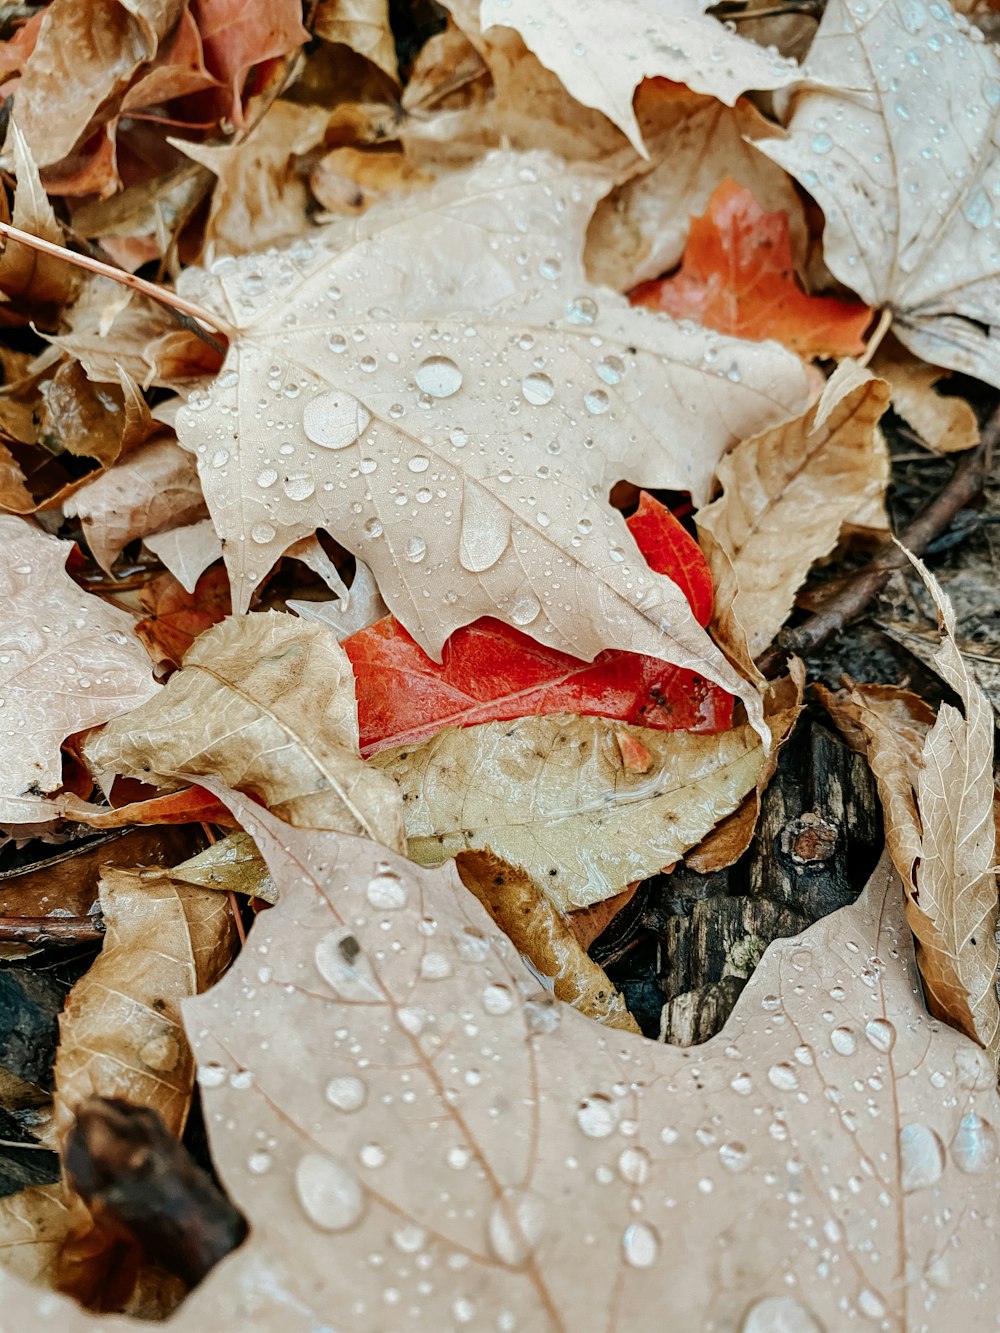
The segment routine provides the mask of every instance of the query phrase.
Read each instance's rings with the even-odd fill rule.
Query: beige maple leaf
[[[832,551],[844,522],[869,498],[880,500],[884,481],[872,481],[878,459],[877,423],[888,405],[889,386],[852,362],[842,362],[818,401],[801,416],[744,441],[719,464],[718,475],[725,493],[697,514],[699,538],[711,569],[716,597],[715,628],[731,655],[747,665],[769,644],[791,610],[796,592],[814,561]]]
[[[363,841],[289,828],[241,797],[238,815],[260,845],[282,890],[280,904],[257,919],[249,947],[216,989],[185,1004],[216,1165],[252,1229],[247,1243],[210,1273],[170,1322],[175,1331],[303,1333],[325,1325],[377,1333],[402,1310],[415,1328],[512,1328],[544,1333],[646,1329],[662,1315],[674,1329],[840,1329],[845,1322],[977,1329],[990,1321],[995,1247],[988,1221],[1000,1180],[996,1130],[1000,1109],[993,1071],[977,1046],[924,1013],[896,879],[884,862],[857,903],[768,948],[722,1033],[695,1050],[677,1050],[624,1032],[612,1034],[550,998],[450,868],[428,873]],[[0,1272],[0,1302],[9,1325],[42,1333],[88,1333],[108,1323]]]
[[[953,395],[946,396],[935,392],[935,386],[949,378],[949,373],[936,366],[929,365],[910,354],[893,339],[888,339],[879,349],[873,363],[874,371],[890,384],[893,410],[914,430],[922,443],[937,453],[950,453],[972,448],[979,442],[980,433],[975,411],[965,398]]]
[[[1000,259],[994,239],[1000,174],[997,129],[1000,112],[1000,57],[944,4],[925,4],[923,0],[872,0],[861,10],[844,0],[830,0],[803,72],[836,88],[812,88],[797,93],[787,138],[757,145],[792,174],[819,203],[825,215],[824,256],[830,271],[868,303],[891,311],[896,337],[922,359],[1000,385],[1000,341],[995,334],[1000,288]]]
[[[194,522],[153,534],[144,535],[143,543],[163,564],[187,592],[193,593],[201,574],[222,555],[222,546],[211,519],[205,518]]]
[[[585,5],[572,0],[482,0],[479,20],[484,31],[495,25],[515,28],[529,48],[579,102],[601,112],[620,127],[640,154],[646,151],[632,105],[637,85],[645,78],[664,77],[730,105],[746,90],[787,88],[802,77],[797,63],[739,37],[705,12],[707,5],[695,0],[589,0]]]
[[[195,395],[177,415],[179,439],[197,455],[206,501],[223,541],[237,609],[292,542],[322,526],[372,568],[385,601],[425,650],[436,656],[455,627],[493,614],[544,642],[590,661],[604,647],[629,648],[688,666],[743,697],[756,718],[760,702],[701,631],[677,585],[647,568],[619,515],[604,499],[619,478],[706,493],[719,454],[741,435],[786,416],[803,402],[802,364],[773,343],[748,343],[629,309],[622,297],[587,286],[580,260],[584,228],[602,184],[542,155],[494,154],[472,170],[305,239],[285,253],[232,260],[210,275],[192,274],[188,288],[238,327],[223,370],[206,395]]]
[[[234,615],[199,636],[177,671],[158,695],[94,737],[86,746],[86,758],[98,771],[124,774],[173,787],[211,774],[258,796],[280,815],[303,827],[336,828],[359,832],[397,850],[403,846],[401,803],[393,783],[360,760],[353,672],[348,658],[330,629],[283,613]]]
[[[133,617],[79,588],[63,569],[73,545],[47,535],[25,520],[0,514],[0,602],[3,606],[0,640],[0,823],[21,824],[52,819],[53,809],[43,796],[61,785],[60,745],[68,735],[97,726],[147,700],[157,691],[149,660],[133,632]]]
[[[421,865],[435,865],[463,850],[489,848],[510,865],[525,869],[553,902],[564,911],[595,903],[677,861],[754,788],[765,757],[759,738],[748,724],[714,735],[659,731],[592,717],[557,715],[443,730],[422,745],[381,751],[368,762],[398,782],[404,802],[408,855]],[[633,746],[644,760],[638,768],[625,761]]]

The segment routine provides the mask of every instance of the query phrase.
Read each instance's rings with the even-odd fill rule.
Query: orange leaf
[[[151,614],[136,625],[135,631],[153,658],[179,665],[193,642],[200,634],[230,614],[231,604],[228,575],[221,563],[211,567],[199,578],[193,593],[188,593],[170,572],[159,576],[140,593],[141,604]]]
[[[681,267],[674,276],[640,284],[629,296],[632,302],[680,319],[691,319],[722,332],[758,340],[774,338],[803,356],[850,356],[864,351],[863,334],[871,318],[871,309],[859,303],[805,294],[794,276],[786,213],[765,213],[749,190],[728,178],[715,189],[704,217],[693,219]]]

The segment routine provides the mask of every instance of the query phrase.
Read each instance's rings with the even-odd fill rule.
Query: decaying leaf
[[[388,0],[320,0],[313,21],[313,29],[316,35],[328,41],[345,45],[370,60],[393,79],[398,78],[396,51],[392,30],[390,26]]]
[[[140,591],[139,600],[148,614],[135,625],[135,633],[144,644],[152,659],[160,665],[179,666],[196,638],[213,625],[218,623],[231,613],[231,601],[226,571],[220,566],[203,575],[191,594],[183,589],[169,572],[157,577]]]
[[[456,864],[463,883],[478,898],[498,926],[526,960],[545,988],[550,988],[557,999],[609,1027],[638,1033],[638,1026],[602,968],[588,957],[567,921],[524,870],[515,869],[488,851],[459,853]]]
[[[457,626],[491,613],[555,648],[589,660],[604,647],[626,647],[696,671],[745,699],[750,716],[759,717],[759,701],[697,626],[677,586],[647,570],[618,515],[599,498],[621,477],[705,493],[719,453],[736,438],[802,403],[802,364],[774,345],[737,342],[634,311],[612,293],[589,294],[576,247],[601,184],[568,174],[563,163],[538,155],[496,154],[411,199],[372,208],[362,218],[331,227],[283,255],[246,257],[184,289],[240,326],[220,378],[178,412],[179,439],[196,453],[209,510],[222,537],[238,609],[290,543],[324,525],[372,568],[389,607],[432,657]],[[412,253],[421,277],[414,283],[396,257]]]
[[[287,602],[288,608],[303,618],[321,623],[333,629],[339,641],[343,641],[385,617],[387,610],[376,585],[371,569],[362,561],[357,561],[354,576],[346,596],[324,601],[310,601],[291,599]]]
[[[60,1042],[55,1065],[56,1132],[63,1138],[72,1126],[76,1107],[91,1095],[117,1098],[156,1110],[172,1133],[180,1135],[187,1119],[194,1083],[194,1061],[180,1022],[181,1001],[212,986],[227,968],[235,952],[236,932],[227,899],[212,891],[175,881],[163,870],[145,873],[107,867],[100,883],[100,901],[107,934],[100,955],[71,991],[60,1019]]]
[[[86,747],[87,758],[95,768],[176,787],[185,779],[214,775],[264,800],[268,807],[302,827],[340,827],[359,832],[397,850],[404,844],[399,796],[390,780],[365,765],[358,754],[357,716],[350,663],[331,631],[289,615],[273,613],[233,616],[198,637],[183,665],[148,707],[136,709],[94,738]]]
[[[956,637],[954,641],[970,674],[992,703],[995,713],[1000,717],[1000,646]],[[932,670],[937,671],[935,651],[939,644],[939,637],[937,633],[920,629],[909,623],[889,622],[884,625],[886,632],[898,643],[905,648]]]
[[[103,569],[110,572],[116,558],[130,541],[200,519],[205,515],[205,504],[197,471],[190,458],[170,434],[162,434],[133,451],[116,466],[82,485],[64,506],[65,515],[79,518],[91,553]]]
[[[814,561],[832,551],[843,523],[857,510],[872,488],[877,423],[888,404],[889,386],[852,362],[843,363],[827,384],[820,399],[800,417],[743,442],[719,464],[718,475],[725,493],[697,515],[699,536],[711,569],[716,595],[715,627],[721,641],[738,661],[755,657],[769,644],[791,610],[795,593]]]
[[[224,892],[234,892],[272,904],[277,901],[277,890],[266,864],[249,835],[241,830],[237,830],[170,870],[169,878],[174,881]]]
[[[988,1222],[1000,1179],[995,1128],[1000,1116],[994,1073],[977,1046],[924,1014],[896,877],[882,865],[858,903],[769,948],[721,1034],[692,1052],[601,1029],[538,989],[511,946],[449,869],[427,873],[360,840],[291,829],[242,798],[236,807],[281,885],[281,903],[257,919],[251,943],[217,989],[184,1006],[196,1052],[213,1155],[229,1191],[252,1225],[249,1240],[191,1294],[171,1328],[243,1333],[250,1309],[256,1333],[301,1333],[322,1323],[371,1332],[386,1327],[385,1292],[420,1325],[446,1329],[507,1324],[530,1330],[645,1328],[651,1311],[666,1311],[677,1328],[838,1329],[846,1318],[907,1326],[979,1327],[992,1319],[993,1246]],[[0,1301],[11,1324],[41,1333],[90,1333],[95,1321],[68,1303],[0,1273]]]
[[[824,258],[832,273],[867,303],[891,310],[895,336],[920,358],[1000,385],[1000,341],[993,332],[1000,293],[1000,260],[994,240],[995,184],[1000,185],[1000,154],[996,148],[997,100],[992,91],[1000,82],[1000,60],[993,45],[977,40],[946,4],[914,8],[911,0],[873,0],[860,12],[845,0],[832,0],[826,7],[803,73],[832,87],[811,87],[798,93],[787,136],[758,146],[792,173],[819,203],[825,215]],[[970,91],[959,115],[951,110],[958,89]]]
[[[132,616],[81,590],[63,570],[72,545],[47,535],[25,520],[0,514],[0,674],[3,713],[0,728],[0,824],[24,824],[52,819],[54,810],[44,797],[61,785],[60,745],[68,735],[94,727],[139,705],[156,692],[148,658],[132,631]]]
[[[211,520],[206,518],[193,523],[143,537],[144,545],[158,557],[167,569],[187,592],[193,593],[198,581],[212,563],[221,558],[222,547]]]
[[[676,861],[739,803],[755,783],[763,762],[761,741],[749,724],[715,735],[656,731],[592,717],[556,715],[444,730],[420,747],[381,751],[369,762],[395,779],[403,794],[408,855],[420,864],[435,865],[463,850],[488,847],[510,865],[526,870],[558,907],[565,911],[601,900]],[[622,749],[631,740],[647,761],[637,766]]]
[[[972,448],[978,443],[980,432],[975,412],[969,402],[958,396],[946,396],[935,392],[935,387],[948,377],[948,373],[921,361],[893,341],[888,346],[882,344],[874,363],[875,372],[890,384],[893,410],[910,426],[924,444],[937,453],[952,453]]]
[[[632,105],[636,88],[643,78],[662,77],[688,85],[695,92],[712,96],[730,106],[747,89],[776,89],[790,86],[800,79],[799,65],[729,32],[720,22],[706,14],[701,0],[670,0],[670,4],[639,0],[592,0],[584,6],[571,0],[482,0],[479,20],[484,31],[495,24],[514,28],[542,64],[553,71],[577,101],[602,112],[623,131],[640,154],[646,152]]]
[[[42,254],[16,242],[6,242],[0,262],[0,290],[5,298],[29,299],[32,303],[62,305],[70,298],[78,284],[78,276],[65,262]],[[6,148],[10,148],[17,183],[12,220],[16,227],[50,242],[63,243],[63,232],[42,185],[37,166],[17,121],[11,119]]]
[[[872,316],[868,307],[835,298],[806,295],[796,279],[792,259],[788,220],[783,212],[765,212],[749,188],[727,177],[711,194],[704,217],[691,218],[691,229],[680,270],[671,277],[643,284],[631,293],[631,301],[679,318],[689,318],[723,332],[747,338],[774,338],[803,356],[851,356],[864,351],[863,333]]]

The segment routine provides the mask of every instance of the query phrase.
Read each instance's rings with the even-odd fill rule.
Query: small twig
[[[807,618],[801,625],[780,632],[773,646],[756,660],[761,673],[770,678],[777,674],[789,653],[804,655],[815,650],[862,612],[882,589],[893,573],[907,564],[907,557],[893,541],[888,544],[832,597],[826,606]],[[991,469],[993,450],[1000,437],[1000,411],[999,407],[985,425],[977,448],[963,455],[948,481],[935,498],[899,535],[899,544],[920,556],[932,541],[944,531],[962,508],[978,495]]]
[[[95,943],[103,940],[105,931],[103,917],[96,915],[71,917],[0,917],[0,942],[39,945],[53,944],[63,946]]]
[[[223,334],[226,338],[233,339],[237,336],[236,328],[217,315],[165,288],[89,256],[72,251],[65,247],[33,235],[7,223],[0,222],[0,235],[43,253],[114,281],[191,318],[210,330]]]
[[[868,366],[890,328],[893,320],[893,315],[890,307],[884,307],[878,323],[869,339],[864,352],[857,363],[863,367]]]

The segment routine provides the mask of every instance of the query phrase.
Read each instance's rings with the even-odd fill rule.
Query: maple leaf
[[[456,631],[446,643],[440,665],[427,656],[394,618],[389,617],[342,641],[355,671],[361,753],[366,756],[387,747],[420,742],[447,725],[465,726],[523,716],[567,712],[591,714],[669,730],[718,731],[732,725],[732,698],[691,672],[666,666],[662,661],[612,649],[588,664],[543,646],[489,617]],[[670,575],[685,594],[700,625],[708,624],[712,611],[711,577],[699,547],[667,508],[643,491],[637,510],[626,523],[652,570]]]
[[[395,43],[390,21],[388,0],[321,0],[313,20],[313,30],[316,35],[330,42],[346,45],[375,64],[397,82],[399,75]]]
[[[662,76],[731,106],[745,90],[787,88],[802,77],[797,63],[736,36],[704,11],[709,7],[698,0],[670,0],[670,4],[648,0],[591,0],[583,6],[572,0],[482,0],[479,20],[484,31],[495,24],[514,28],[541,63],[554,72],[577,101],[602,112],[626,134],[640,155],[646,152],[633,108],[633,95],[642,79]]]
[[[194,523],[153,534],[144,534],[143,543],[163,564],[186,592],[194,593],[197,583],[206,571],[222,554],[222,547],[211,520],[207,518]]]
[[[206,572],[189,594],[169,573],[159,577],[142,589],[138,599],[149,614],[135,625],[135,632],[155,660],[178,666],[196,639],[211,626],[221,621],[232,612],[228,579],[222,567]]]
[[[237,259],[185,287],[238,326],[220,378],[178,412],[179,439],[198,456],[205,499],[223,541],[237,609],[293,541],[323,525],[372,568],[385,601],[425,651],[436,657],[454,628],[492,614],[559,650],[590,660],[604,647],[628,648],[694,670],[743,698],[755,718],[760,702],[698,627],[679,588],[646,567],[619,516],[602,499],[620,477],[705,494],[716,459],[738,435],[784,416],[803,400],[801,363],[775,347],[683,331],[602,291],[589,294],[578,252],[599,182],[567,174],[564,164],[545,157],[493,154],[479,167],[303,241],[286,253]]]
[[[938,394],[934,390],[936,385],[949,378],[949,372],[920,361],[890,338],[881,345],[873,363],[873,370],[890,384],[893,410],[913,429],[923,444],[938,453],[949,453],[972,448],[979,442],[980,433],[976,414],[970,403],[961,397]]]
[[[52,819],[53,807],[43,796],[59,787],[61,780],[60,745],[68,735],[94,727],[142,703],[156,692],[148,658],[132,632],[133,617],[81,590],[63,570],[72,545],[49,536],[22,519],[0,515],[0,598],[5,610],[0,632],[0,682],[3,713],[0,740],[3,779],[0,788],[0,823],[21,824]]]
[[[803,73],[842,90],[811,87],[797,96],[787,138],[758,143],[759,148],[788,170],[819,203],[825,216],[824,257],[831,272],[869,304],[891,311],[895,336],[920,358],[1000,385],[1000,355],[994,330],[1000,290],[1000,268],[993,238],[996,188],[1000,188],[1000,157],[996,145],[1000,57],[943,4],[928,6],[917,0],[872,0],[861,13],[843,0],[828,3]],[[956,89],[967,90],[959,122],[950,107]]]
[[[715,188],[703,217],[693,218],[680,272],[670,277],[640,285],[630,295],[631,302],[681,318],[688,318],[724,332],[747,338],[775,338],[802,356],[850,356],[864,351],[863,333],[871,318],[870,308],[834,298],[809,296],[801,289],[794,273],[787,216],[781,212],[765,213],[749,189],[728,178]]]
[[[309,40],[309,34],[302,24],[302,8],[300,0],[269,0],[266,6],[249,6],[242,0],[191,0],[191,7],[202,41],[206,65],[227,91],[230,98],[224,112],[233,125],[240,127],[245,123],[242,96],[247,77],[255,66],[284,57]]]
[[[987,1221],[1000,1181],[995,1129],[1000,1109],[993,1071],[977,1046],[924,1014],[896,877],[882,864],[857,903],[769,947],[721,1033],[692,1052],[600,1028],[540,990],[511,946],[450,869],[426,873],[360,839],[293,829],[238,796],[233,806],[264,853],[282,893],[278,906],[256,920],[253,942],[217,988],[183,1006],[195,1050],[213,1159],[252,1228],[246,1244],[209,1274],[170,1323],[175,1330],[245,1331],[250,1310],[258,1333],[301,1333],[322,1323],[369,1333],[385,1327],[386,1293],[424,1327],[511,1327],[535,1330],[646,1328],[652,1311],[665,1310],[676,1328],[741,1327],[744,1333],[842,1326],[843,1318],[926,1323],[927,1302],[943,1326],[978,1327],[993,1279]],[[99,1323],[70,1303],[0,1272],[0,1299],[11,1326],[53,1333],[91,1333]],[[809,1214],[830,1264],[817,1278],[813,1227],[802,1237],[788,1225]],[[945,1254],[939,1221],[943,1208],[952,1214]],[[789,1234],[795,1242],[774,1250],[772,1236]]]

